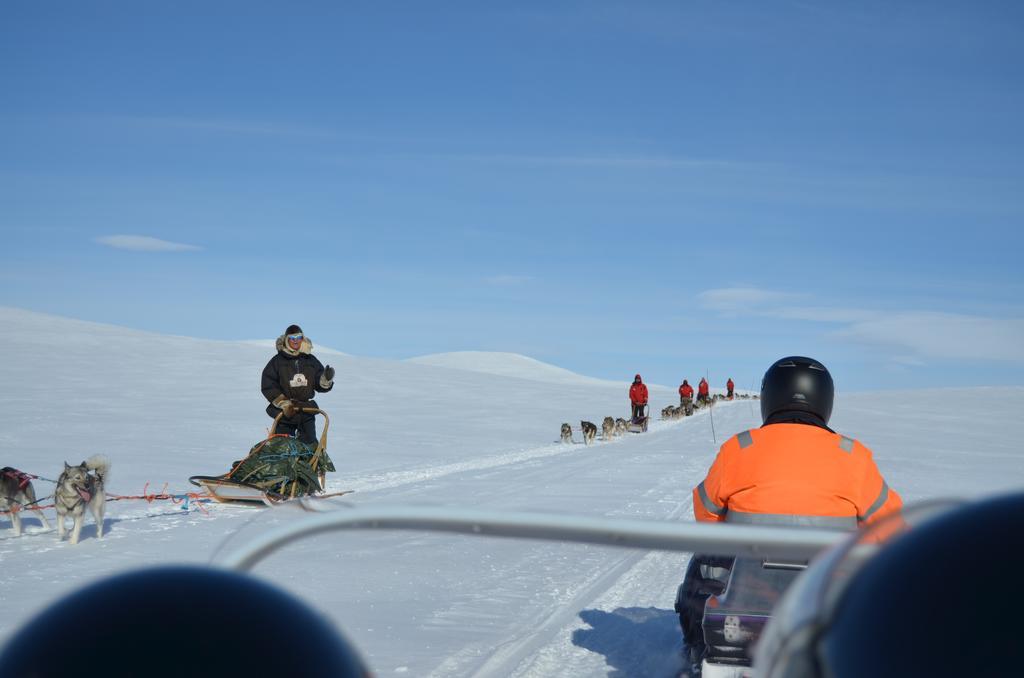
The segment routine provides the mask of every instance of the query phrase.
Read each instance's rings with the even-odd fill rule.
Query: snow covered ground
[[[723,438],[759,423],[756,401],[725,402],[714,409],[715,442],[708,412],[674,422],[653,422],[650,432],[588,447],[556,444],[560,423],[570,421],[579,440],[579,420],[628,415],[627,385],[591,379],[517,355],[465,353],[402,361],[368,359],[317,349],[338,370],[336,389],[318,400],[332,418],[329,450],[339,469],[328,489],[355,489],[351,503],[424,504],[666,520],[692,520],[690,489],[701,480]],[[515,676],[672,675],[678,673],[681,642],[672,604],[686,556],[565,544],[401,532],[353,532],[304,541],[260,564],[255,573],[300,595],[344,629],[379,676]],[[189,474],[222,472],[264,435],[268,424],[258,377],[272,350],[267,342],[225,342],[159,335],[0,307],[0,326],[16,345],[2,365],[0,463],[54,479],[64,464],[101,452],[114,460],[109,491],[135,495],[143,489],[185,491]],[[938,496],[975,496],[1024,486],[1024,387],[840,394],[832,425],[870,446],[887,481],[910,502]],[[87,582],[130,568],[168,562],[206,563],[225,539],[237,540],[277,519],[273,510],[218,505],[187,512],[166,502],[123,501],[107,504],[108,535],[98,541],[89,518],[79,546],[62,543],[27,516],[27,535],[15,539],[0,516],[0,641],[49,602]],[[678,401],[674,388],[651,386],[652,411]],[[39,496],[50,494],[52,484],[36,481]],[[321,593],[304,593],[308,583]],[[139,619],[148,613],[140,600]]]

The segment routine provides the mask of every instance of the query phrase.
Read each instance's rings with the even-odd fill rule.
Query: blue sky
[[[316,342],[359,355],[399,358],[453,350],[511,350],[594,376],[627,380],[637,371],[662,384],[710,371],[714,383],[731,375],[746,388],[779,356],[808,353],[831,367],[841,390],[1024,383],[1024,125],[1024,6],[1010,2],[599,2],[311,3],[5,3],[0,13],[0,267],[0,304],[168,333],[226,339],[271,337],[296,321]]]

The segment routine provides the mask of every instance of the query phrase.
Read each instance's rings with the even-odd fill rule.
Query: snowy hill
[[[759,424],[756,402],[724,403],[709,412],[676,422],[654,421],[649,432],[591,446],[556,444],[560,423],[570,421],[579,441],[578,422],[628,414],[627,384],[593,380],[521,357],[449,355],[437,364],[323,354],[338,370],[336,388],[317,400],[331,416],[330,452],[338,468],[328,489],[355,489],[352,503],[413,503],[665,520],[692,520],[691,488],[701,480],[724,437]],[[354,640],[378,675],[454,676],[677,675],[681,640],[671,602],[687,557],[573,545],[396,532],[335,534],[303,542],[261,564],[255,573],[301,596],[336,622]],[[65,461],[76,462],[98,451],[112,458],[111,493],[188,490],[187,475],[222,472],[264,435],[268,423],[258,377],[273,350],[269,346],[161,335],[1,308],[0,323],[8,336],[29,338],[30,347],[0,365],[1,463],[53,479]],[[969,496],[1022,487],[1024,388],[981,388],[840,395],[831,424],[870,446],[888,483],[910,502],[936,496]],[[165,562],[207,562],[224,539],[274,520],[274,511],[221,506],[186,512],[168,502],[120,501],[107,505],[107,536],[99,541],[89,519],[80,545],[70,546],[26,516],[27,535],[15,539],[0,516],[0,566],[4,574],[2,638],[52,600],[90,580],[126,569]],[[672,389],[652,387],[653,410],[678,400]],[[49,495],[53,485],[37,480],[38,495]]]
[[[454,369],[554,383],[598,383],[605,384],[614,383],[580,375],[565,369],[518,354],[499,352],[462,351],[429,355],[408,359],[404,362]]]

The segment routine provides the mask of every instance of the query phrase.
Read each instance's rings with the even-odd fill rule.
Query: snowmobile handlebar
[[[297,509],[308,513],[269,530],[227,551],[215,554],[213,561],[216,565],[247,572],[267,556],[285,546],[310,536],[344,530],[369,529],[422,530],[480,536],[522,538],[654,550],[725,554],[764,559],[808,559],[849,537],[851,533],[802,527],[782,527],[671,521],[660,521],[523,512],[512,512],[452,507],[412,506],[358,506],[335,502],[327,507],[312,502],[321,500],[298,499]]]

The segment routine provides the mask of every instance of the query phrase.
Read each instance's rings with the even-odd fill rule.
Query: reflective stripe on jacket
[[[693,491],[694,514],[698,520],[785,525],[802,525],[842,529],[872,522],[901,508],[902,500],[896,492],[889,489],[873,460],[871,450],[857,441],[816,426],[785,423],[769,425],[737,434],[724,443],[706,477]]]

